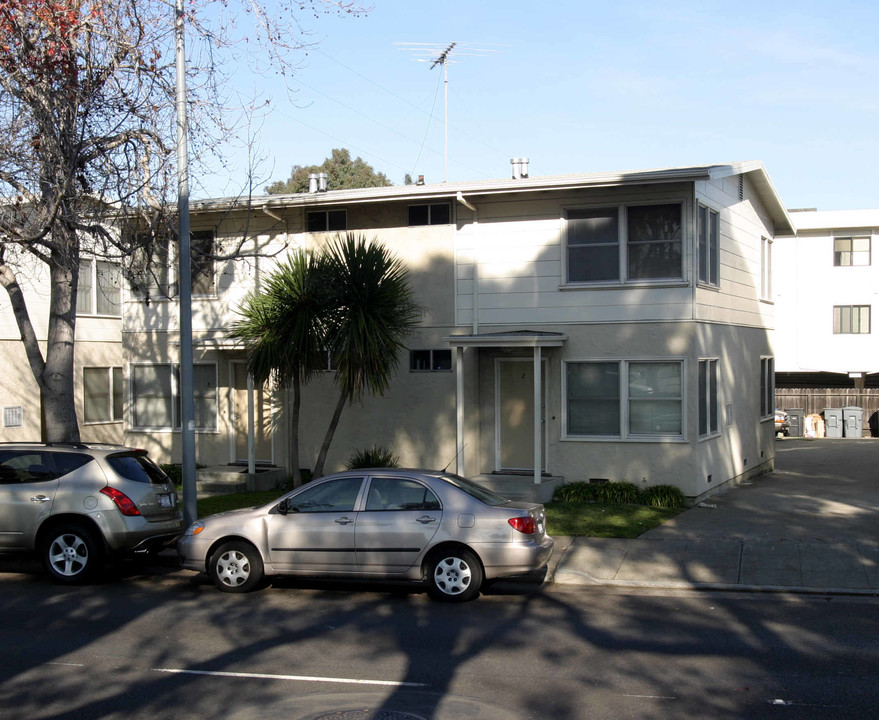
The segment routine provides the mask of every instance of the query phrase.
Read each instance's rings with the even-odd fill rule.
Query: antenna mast
[[[448,74],[447,63],[449,55],[457,43],[453,42],[431,63],[430,70],[440,63],[443,67],[444,77],[444,169],[444,182],[448,182]]]

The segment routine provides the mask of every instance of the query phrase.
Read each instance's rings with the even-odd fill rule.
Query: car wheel
[[[237,541],[222,544],[213,555],[210,564],[210,577],[217,588],[225,592],[236,593],[242,593],[247,592],[255,588],[263,578],[264,570],[262,559],[256,548],[248,543]]]
[[[429,564],[427,580],[428,584],[428,593],[435,599],[450,602],[465,602],[477,597],[483,582],[483,573],[480,563],[473,553],[464,549],[451,549],[436,553]]]
[[[92,530],[77,524],[66,524],[53,529],[46,535],[41,547],[41,555],[44,565],[55,581],[68,584],[83,582],[93,576],[103,562],[103,546]]]

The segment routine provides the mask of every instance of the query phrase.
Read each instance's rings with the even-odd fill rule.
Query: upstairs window
[[[871,239],[868,235],[863,237],[838,237],[834,238],[834,266],[838,267],[859,266],[867,266],[871,265]]]
[[[833,311],[833,334],[870,334],[871,310],[871,306],[867,305],[853,305],[851,306],[834,306]]]
[[[760,284],[761,299],[768,300],[772,300],[772,240],[766,237],[761,237],[761,286]]]
[[[415,372],[450,372],[452,369],[452,353],[451,349],[429,349],[427,350],[414,350],[410,352],[410,371]]]
[[[191,295],[215,295],[215,275],[214,258],[215,252],[214,233],[211,229],[206,231],[194,231],[190,235],[191,265],[190,269],[191,281]]]
[[[322,210],[320,211],[309,211],[306,215],[306,228],[307,232],[335,232],[347,230],[347,210]]]
[[[716,286],[719,284],[719,213],[705,206],[700,205],[698,219],[698,279],[700,283]]]
[[[80,260],[76,305],[78,314],[88,315],[121,316],[121,266],[117,263],[91,259]]]
[[[568,282],[594,282],[619,280],[619,212],[617,208],[605,208],[601,209],[572,209],[567,212],[567,246]]]
[[[451,211],[449,203],[437,203],[433,204],[410,205],[408,209],[408,225],[413,226],[436,225],[451,224]]]
[[[633,206],[627,207],[628,253],[628,278],[637,280],[650,279],[674,279],[682,277],[682,208],[680,204]]]

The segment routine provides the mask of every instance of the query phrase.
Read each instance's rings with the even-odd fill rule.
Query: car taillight
[[[537,524],[533,517],[529,516],[510,518],[507,522],[516,530],[524,534],[533,534],[537,532]]]
[[[132,500],[127,495],[116,489],[108,486],[99,491],[112,499],[123,515],[130,516],[139,516],[140,512]]]

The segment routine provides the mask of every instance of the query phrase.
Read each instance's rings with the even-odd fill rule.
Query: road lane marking
[[[396,681],[389,681],[309,676],[273,674],[217,671],[193,670],[173,668],[153,668],[151,671],[176,674],[184,674],[252,679],[290,680],[308,682],[370,685],[400,687],[426,687],[427,684]]]

